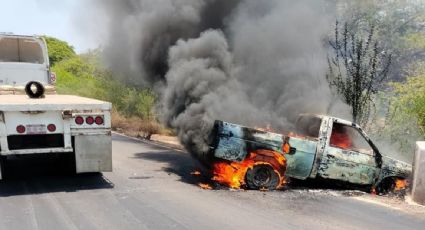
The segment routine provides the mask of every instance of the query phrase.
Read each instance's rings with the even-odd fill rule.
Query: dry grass
[[[112,129],[115,131],[126,134],[126,135],[139,138],[150,139],[153,134],[168,135],[173,135],[173,132],[165,127],[154,120],[145,120],[138,117],[131,117],[127,118],[115,110],[112,110]]]

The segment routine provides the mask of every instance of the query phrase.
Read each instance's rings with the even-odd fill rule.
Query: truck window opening
[[[296,129],[299,134],[306,137],[313,138],[315,139],[319,137],[320,128],[322,120],[319,118],[314,116],[304,115],[305,116],[300,116],[296,123]]]
[[[330,140],[330,144],[332,147],[336,147],[344,149],[351,149],[353,148],[353,144],[351,138],[348,133],[346,127],[345,127],[342,125],[335,123],[334,123]]]
[[[373,154],[373,151],[369,144],[362,135],[359,131],[352,127],[337,123],[333,124],[332,132],[330,140],[330,146],[339,148],[347,150],[351,150],[359,152],[368,153]]]
[[[43,51],[40,45],[36,40],[24,38],[0,38],[0,62],[14,62],[27,63],[42,64],[45,62],[44,59]]]

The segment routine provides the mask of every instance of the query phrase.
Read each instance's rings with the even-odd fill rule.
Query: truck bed
[[[83,97],[68,95],[46,95],[45,98],[37,99],[32,99],[25,95],[0,95],[0,111],[37,111],[44,110],[42,111],[61,110],[75,110],[73,109],[82,110],[110,110],[112,106],[111,107],[111,103],[93,99]]]

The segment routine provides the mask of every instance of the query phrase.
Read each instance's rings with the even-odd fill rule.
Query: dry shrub
[[[126,117],[121,114],[116,110],[112,110],[112,129],[118,132],[123,133],[129,136],[147,139],[149,140],[153,134],[172,135],[173,133],[172,131],[167,129],[155,120],[148,120],[133,116],[134,117]]]

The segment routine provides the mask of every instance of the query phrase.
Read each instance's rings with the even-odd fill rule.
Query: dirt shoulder
[[[156,142],[173,148],[181,150],[184,150],[184,148],[176,136],[172,136],[164,135],[154,134],[152,135],[151,136],[150,141]]]

